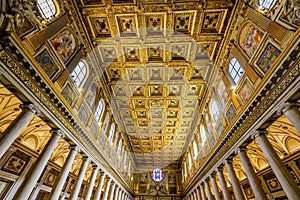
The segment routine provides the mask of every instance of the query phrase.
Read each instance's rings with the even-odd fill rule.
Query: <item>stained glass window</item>
[[[162,170],[157,168],[158,169],[154,169],[152,172],[151,176],[154,181],[159,182],[163,180],[164,176],[164,174]]]

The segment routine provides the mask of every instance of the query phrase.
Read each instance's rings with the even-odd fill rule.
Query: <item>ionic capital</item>
[[[61,130],[57,129],[53,129],[49,131],[51,132],[49,133],[53,134],[57,134],[59,137],[64,138],[65,135],[64,134]]]
[[[240,153],[245,151],[248,149],[245,147],[241,147],[243,146],[236,148],[235,152],[236,154],[240,154]]]
[[[281,105],[279,107],[277,111],[277,115],[279,115],[279,116],[283,114],[291,108],[295,107],[298,108],[300,107],[300,103],[298,102],[286,102]]]
[[[29,110],[33,113],[37,115],[41,115],[39,114],[41,113],[39,109],[36,105],[32,104],[23,104],[19,106],[21,107],[20,108],[23,110]]]
[[[70,146],[70,150],[73,151],[80,152],[80,147],[76,145],[72,145],[74,146]]]
[[[258,130],[254,131],[255,132],[251,135],[251,139],[253,139],[253,140],[260,136],[261,135],[267,135],[268,133],[269,132],[264,129],[260,129],[262,130]]]

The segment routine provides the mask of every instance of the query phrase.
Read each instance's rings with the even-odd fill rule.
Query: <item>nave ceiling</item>
[[[77,11],[83,21],[82,26],[89,36],[88,40],[100,59],[98,74],[103,75],[104,93],[108,100],[119,129],[126,134],[130,145],[129,151],[133,151],[137,166],[150,169],[155,166],[162,167],[170,165],[177,165],[187,147],[199,121],[211,83],[214,79],[217,72],[213,62],[216,58],[220,49],[234,3],[230,1],[147,1],[107,1],[103,2],[82,0],[76,2]]]

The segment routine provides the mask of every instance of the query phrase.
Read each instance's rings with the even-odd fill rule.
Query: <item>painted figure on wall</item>
[[[270,42],[266,47],[264,51],[257,62],[257,64],[262,70],[262,71],[266,73],[272,66],[275,61],[280,53],[279,49],[278,49],[273,45]]]
[[[63,61],[65,64],[74,52],[76,47],[75,37],[74,39],[74,37],[70,30],[66,29],[64,29],[64,30],[57,34],[56,37],[51,40],[51,42],[54,48]]]
[[[226,89],[226,87],[223,81],[221,80],[218,86],[217,90],[218,96],[219,96],[222,107],[224,108],[226,104],[229,97],[229,95]]]
[[[244,104],[249,98],[250,98],[253,91],[253,89],[249,82],[250,81],[245,81],[243,85],[238,94],[239,94],[240,97]]]
[[[86,99],[85,97],[87,104],[91,107],[89,108],[93,108],[95,102],[97,86],[96,86],[95,82],[92,82],[87,92],[86,97]]]
[[[239,43],[241,47],[244,51],[249,57],[253,57],[252,56],[257,48],[263,35],[263,34],[257,27],[250,23],[246,23],[240,32]]]

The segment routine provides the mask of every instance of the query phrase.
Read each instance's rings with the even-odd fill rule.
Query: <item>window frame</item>
[[[78,87],[76,88],[81,88],[84,84],[85,80],[87,79],[88,69],[88,68],[85,62],[81,60],[80,60],[76,66],[75,66],[74,70],[70,73],[70,77],[75,85]],[[78,70],[80,71],[76,71],[78,67],[82,67]],[[81,81],[79,82],[81,83],[77,83],[77,80]],[[84,68],[84,72],[83,74],[83,70]],[[82,76],[84,77],[81,77]]]
[[[193,144],[194,158],[195,159],[198,155],[198,148],[196,143],[196,139],[195,141],[194,139]]]
[[[228,67],[228,72],[230,77],[232,81],[235,85],[238,84],[238,83],[241,79],[245,73],[245,71],[238,61],[235,57],[233,57],[229,60]]]
[[[112,143],[115,130],[115,125],[116,127],[115,122],[113,122],[110,127],[108,138],[108,140],[111,144]]]
[[[200,134],[202,142],[203,143],[206,141],[207,137],[207,133],[203,124],[200,125],[200,131],[199,129],[200,133]]]
[[[97,106],[95,111],[94,116],[97,122],[99,122],[101,120],[104,110],[104,104],[103,99],[100,99]],[[98,110],[100,110],[99,106],[100,108],[100,105],[102,105],[101,107],[101,111]]]
[[[259,7],[259,9],[269,10],[273,9],[272,8],[275,4],[277,0],[257,0],[257,3]],[[267,7],[266,5],[267,3]]]
[[[53,0],[37,0],[37,4],[38,10],[43,19],[48,19],[48,20],[53,18],[58,15],[58,10],[56,2]]]

